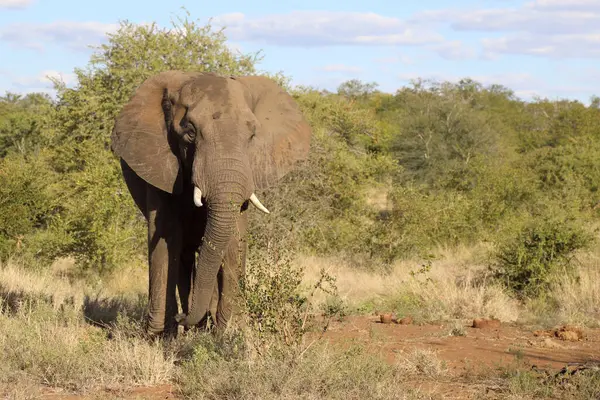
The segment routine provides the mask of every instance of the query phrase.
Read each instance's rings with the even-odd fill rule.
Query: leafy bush
[[[11,154],[0,160],[0,204],[2,208],[0,215],[0,258],[5,260],[10,256],[26,253],[46,261],[52,260],[69,241],[58,243],[54,242],[50,243],[39,242],[39,232],[55,228],[60,222],[61,198],[56,190],[57,176],[47,169],[42,156],[24,157],[18,154]],[[37,242],[31,240],[34,235],[38,238]]]
[[[381,132],[373,114],[363,110],[357,104],[336,96],[330,97],[309,89],[295,92],[295,96],[306,117],[313,127],[313,134],[309,159],[286,177],[279,186],[260,195],[277,216],[278,233],[274,236],[291,235],[290,245],[296,249],[319,254],[346,254],[355,259],[357,254],[369,254],[371,227],[376,221],[377,211],[368,204],[368,189],[386,182],[398,169],[391,157],[385,154],[371,152],[367,148]],[[275,222],[262,216],[251,214],[251,232],[273,229]]]
[[[41,130],[45,122],[45,119],[52,105],[52,101],[47,94],[31,93],[24,96],[12,93],[8,93],[4,96],[0,97],[0,156],[5,157],[8,153],[15,152],[23,155],[32,153],[42,145],[43,139]]]
[[[514,237],[505,243],[501,244],[496,255],[496,263],[494,267],[496,277],[508,288],[519,296],[537,296],[546,292],[558,274],[571,274],[575,271],[571,261],[575,251],[584,248],[591,242],[592,236],[574,221],[549,219],[540,219],[534,221],[526,226]]]
[[[243,315],[247,315],[246,326],[246,339],[258,348],[280,344],[295,346],[299,345],[305,333],[314,328],[314,318],[317,311],[310,300],[318,291],[322,291],[338,299],[335,279],[324,271],[316,282],[312,282],[307,295],[300,294],[306,292],[302,286],[303,269],[293,262],[296,248],[290,245],[294,239],[291,235],[275,229],[271,225],[271,229],[257,230],[250,235],[246,276],[242,281]],[[330,318],[339,316],[343,310],[339,309],[326,314]]]

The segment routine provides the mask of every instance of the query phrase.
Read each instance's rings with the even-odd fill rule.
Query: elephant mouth
[[[270,214],[270,211],[262,204],[258,198],[255,193],[252,193],[249,199],[252,204],[259,210],[266,214]],[[202,191],[196,186],[194,186],[193,197],[194,204],[198,207],[203,206],[202,199]]]

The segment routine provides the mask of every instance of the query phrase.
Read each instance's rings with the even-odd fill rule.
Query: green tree
[[[373,94],[377,92],[377,88],[379,84],[375,82],[363,82],[357,79],[353,79],[342,83],[337,87],[337,93],[342,96],[353,99],[362,98],[366,98]]]
[[[499,141],[506,128],[495,114],[485,107],[488,93],[479,83],[464,79],[457,84],[426,81],[415,81],[412,86],[398,91],[393,100],[394,118],[398,128],[395,135],[391,138],[391,150],[398,162],[405,168],[406,178],[433,185],[444,180],[442,176],[457,170],[461,174],[468,170],[473,160],[479,157],[493,157],[500,153]]]
[[[44,123],[45,118],[52,105],[52,100],[47,94],[37,93],[31,93],[24,96],[8,92],[4,96],[0,97],[0,157],[4,157],[10,152],[17,152],[24,155],[30,154],[42,144],[41,129]]]
[[[108,41],[96,49],[87,67],[74,69],[77,81],[72,89],[59,80],[54,81],[58,99],[43,117],[43,127],[39,128],[36,112],[18,116],[4,136],[2,107],[33,109],[47,104],[32,95],[24,98],[10,94],[0,103],[0,151],[19,147],[21,136],[29,137],[40,136],[44,142],[44,157],[38,157],[37,172],[29,170],[26,159],[18,161],[4,160],[0,168],[24,171],[33,191],[39,183],[35,175],[53,177],[57,186],[55,193],[61,205],[53,211],[61,231],[53,236],[63,238],[64,245],[58,253],[76,255],[81,265],[103,270],[110,269],[142,253],[145,235],[141,218],[123,182],[118,161],[111,151],[109,145],[114,119],[138,86],[151,75],[170,69],[213,72],[221,74],[256,74],[255,63],[260,60],[259,53],[241,54],[228,47],[223,30],[214,30],[210,23],[203,25],[186,16],[175,19],[170,27],[161,28],[156,25],[137,25],[124,20],[116,32],[108,35]],[[45,246],[36,231],[48,229],[48,224],[34,223],[40,217],[22,208],[31,202],[27,199],[28,193],[21,190],[8,195],[13,204],[10,209],[30,213],[31,218],[13,224],[9,231],[1,232],[7,239],[24,236],[23,241],[33,253]],[[38,209],[45,214],[48,207]],[[9,176],[3,175],[3,179],[14,179]]]

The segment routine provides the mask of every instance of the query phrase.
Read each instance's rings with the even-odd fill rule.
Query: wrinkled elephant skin
[[[255,191],[272,187],[301,160],[307,157],[310,144],[311,130],[292,97],[269,78],[257,76],[225,77],[210,73],[167,71],[148,78],[136,91],[116,120],[112,135],[112,150],[120,157],[124,179],[135,202],[147,220],[148,226],[149,295],[148,330],[151,334],[176,333],[178,323],[188,327],[197,325],[210,315],[220,328],[225,326],[232,315],[238,280],[245,274],[247,211],[249,203],[264,213],[270,213],[256,195]],[[182,309],[178,315],[176,296],[178,292]]]

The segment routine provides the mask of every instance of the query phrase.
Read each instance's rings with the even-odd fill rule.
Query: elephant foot
[[[176,339],[178,334],[178,333],[177,329],[167,329],[160,331],[156,331],[146,330],[146,336],[151,340],[169,340]]]
[[[146,324],[145,331],[147,336],[152,339],[158,338],[159,339],[169,339],[176,338],[178,333],[178,324],[173,319],[173,323],[162,325],[157,324],[152,321],[148,320]]]

